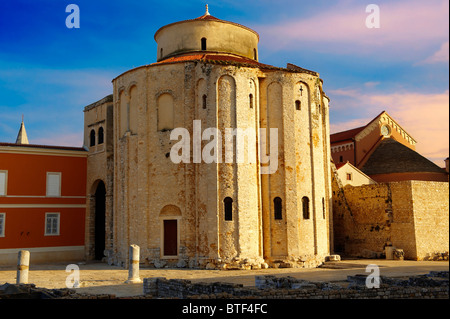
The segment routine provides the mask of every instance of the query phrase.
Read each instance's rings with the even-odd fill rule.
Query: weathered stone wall
[[[375,258],[384,257],[385,245],[391,245],[404,251],[406,259],[433,259],[432,255],[448,252],[448,225],[449,211],[448,196],[449,192],[448,183],[442,182],[410,181],[365,185],[357,187],[348,186],[340,187],[335,174],[333,181],[333,206],[334,214],[335,250],[348,255]]]
[[[111,95],[99,101],[85,107],[84,112],[84,147],[89,150],[87,161],[87,178],[86,189],[87,198],[86,213],[86,230],[85,235],[86,257],[89,261],[94,258],[95,244],[95,193],[100,182],[105,183],[106,193],[106,198],[105,217],[106,221],[105,230],[106,235],[105,242],[105,246],[106,250],[110,251],[112,247],[112,237],[113,231],[112,227],[113,205],[112,197],[113,193],[113,178],[114,164],[113,160],[114,156],[113,133],[113,96]],[[92,129],[96,132],[95,146],[90,146],[90,133]],[[103,143],[98,143],[98,134],[101,127],[103,130]]]
[[[432,259],[442,253],[447,252],[447,259],[449,248],[449,193],[448,182],[435,182],[413,181],[412,187],[414,214],[415,236],[416,240],[417,258],[422,259]]]
[[[380,277],[380,286],[376,288],[367,288],[365,284],[366,277],[357,278],[349,277],[348,284],[344,283],[311,282],[290,277],[260,276],[255,276],[255,287],[245,287],[240,284],[223,283],[219,282],[213,283],[193,283],[188,280],[157,278],[145,278],[143,284],[144,296],[152,298],[178,298],[182,299],[199,298],[205,299],[216,298],[225,298],[229,299],[242,298],[285,299],[417,299],[426,298],[447,299],[449,294],[448,283],[448,271],[442,274],[432,273],[425,275],[412,277],[406,280],[384,277]]]
[[[328,164],[329,158],[328,98],[322,93],[322,84],[316,74],[285,71],[265,72],[257,68],[193,62],[153,65],[131,70],[114,79],[114,145],[115,149],[114,168],[114,246],[111,259],[114,264],[126,265],[129,244],[141,246],[141,260],[157,267],[165,266],[247,269],[267,267],[267,263],[275,267],[313,267],[321,264],[329,253],[331,184]],[[259,128],[278,128],[278,166],[276,172],[260,175],[261,163],[258,152]],[[226,130],[237,128],[256,133],[256,144],[247,138],[244,149],[254,148],[253,154],[244,153],[244,163],[238,163],[235,137],[232,162],[227,164],[225,140]],[[214,152],[222,151],[219,163],[205,163],[203,158],[197,158],[193,143],[208,128],[218,128],[222,134],[222,140],[216,140]],[[190,163],[173,163],[170,157],[171,149],[179,141],[170,141],[172,128],[185,128],[189,133]],[[177,220],[177,256],[165,256],[164,220]],[[227,196],[232,199],[232,219],[225,221],[224,200]],[[280,197],[282,204],[282,219],[274,219],[274,197]],[[309,218],[303,218],[302,199],[305,195],[309,200]],[[201,141],[200,155],[205,147],[215,143],[210,140]],[[195,130],[194,120],[200,120],[201,132]],[[296,108],[296,100],[300,101],[300,108]],[[271,143],[269,134],[265,143]]]

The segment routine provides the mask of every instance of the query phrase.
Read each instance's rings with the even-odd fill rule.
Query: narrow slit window
[[[308,219],[310,218],[309,207],[309,198],[305,196],[302,199],[303,217],[304,219]]]
[[[296,110],[301,110],[301,102],[298,100],[295,101],[295,106]]]
[[[202,38],[201,41],[201,50],[203,51],[207,50],[207,40],[206,38]]]
[[[254,60],[257,60],[257,50],[255,49],[253,50],[254,56]]]
[[[225,215],[224,217],[226,221],[232,221],[232,205],[233,201],[230,197],[226,197],[224,200],[224,211]]]
[[[282,199],[279,197],[275,197],[273,201],[274,203],[274,216],[275,220],[281,220],[282,218]]]
[[[253,108],[253,95],[251,94],[249,94],[249,102],[250,108]]]
[[[323,215],[323,219],[326,219],[326,212],[325,201],[323,197],[322,199],[322,203]]]
[[[202,108],[205,109],[207,108],[207,95],[203,95],[202,98]]]

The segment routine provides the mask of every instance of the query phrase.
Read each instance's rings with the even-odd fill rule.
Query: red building
[[[17,263],[17,252],[22,248],[30,251],[30,263],[78,260],[83,260],[85,255],[86,174],[87,152],[82,148],[33,145],[20,143],[27,142],[23,124],[16,143],[0,143],[0,265],[5,264],[11,265]]]

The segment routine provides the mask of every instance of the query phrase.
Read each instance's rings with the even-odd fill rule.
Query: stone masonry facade
[[[333,179],[333,207],[334,243],[335,251],[345,255],[370,258],[385,258],[385,246],[391,246],[404,250],[404,259],[423,260],[437,260],[448,259],[449,241],[449,184],[445,182],[415,181],[407,181],[366,185],[355,187],[349,186],[341,187],[335,175]]]
[[[331,205],[331,189],[328,98],[323,91],[323,83],[318,73],[290,65],[285,69],[258,63],[256,43],[260,40],[257,33],[243,26],[217,19],[208,15],[202,18],[171,24],[160,29],[155,36],[158,43],[158,62],[130,70],[113,79],[112,101],[100,101],[85,108],[85,135],[94,125],[107,124],[108,139],[107,152],[90,152],[88,190],[91,195],[87,224],[91,225],[95,210],[92,194],[100,178],[106,185],[105,252],[108,263],[127,267],[129,246],[133,244],[140,246],[140,262],[157,267],[169,266],[220,269],[255,269],[273,267],[314,267],[321,264],[330,253]],[[239,162],[237,155],[237,136],[233,137],[233,159],[226,159],[227,143],[208,134],[208,129],[218,130],[224,138],[227,131],[239,128],[255,135],[256,141],[244,135],[244,163]],[[181,142],[170,137],[176,128],[185,129],[189,134],[187,161],[175,163],[172,158],[174,145]],[[87,232],[88,253],[91,257],[96,244],[95,229],[89,228]],[[204,149],[217,154],[216,161],[210,163],[203,160]],[[180,25],[189,38],[185,43],[177,36]],[[224,51],[206,51],[206,37],[210,45]],[[230,35],[253,40],[236,43]],[[269,174],[262,173],[272,163],[276,168]],[[216,28],[224,34],[209,34],[211,28]],[[198,136],[200,141],[199,150],[193,144]],[[92,119],[99,113],[106,121]],[[260,129],[265,129],[266,136],[260,135]],[[270,157],[271,163],[264,162],[264,157]],[[195,50],[194,46],[201,43],[203,47]],[[263,145],[267,153],[259,153]]]

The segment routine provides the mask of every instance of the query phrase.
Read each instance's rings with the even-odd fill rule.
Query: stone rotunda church
[[[132,69],[113,79],[113,94],[85,107],[85,147],[89,148],[87,185],[86,254],[88,259],[104,259],[110,264],[127,266],[130,244],[140,246],[140,262],[152,266],[196,267],[214,269],[254,269],[269,267],[313,267],[322,262],[332,249],[331,187],[329,125],[329,99],[323,91],[319,74],[291,64],[282,68],[260,63],[258,57],[259,34],[246,26],[213,17],[207,12],[199,18],[172,23],[162,27],[154,34],[157,45],[157,62]],[[238,128],[255,133],[256,139],[244,138],[246,150],[251,150],[242,163],[235,157],[226,159],[226,140],[210,133],[213,128],[225,135],[226,129]],[[171,154],[180,137],[171,135],[176,128],[185,128],[190,134],[188,161],[173,162]],[[210,162],[198,157],[204,150],[215,152],[217,161]],[[262,171],[275,162],[277,167],[268,174]],[[268,164],[265,159],[274,153],[277,157]],[[201,145],[193,145],[197,133]],[[268,134],[259,134],[264,128]]]

